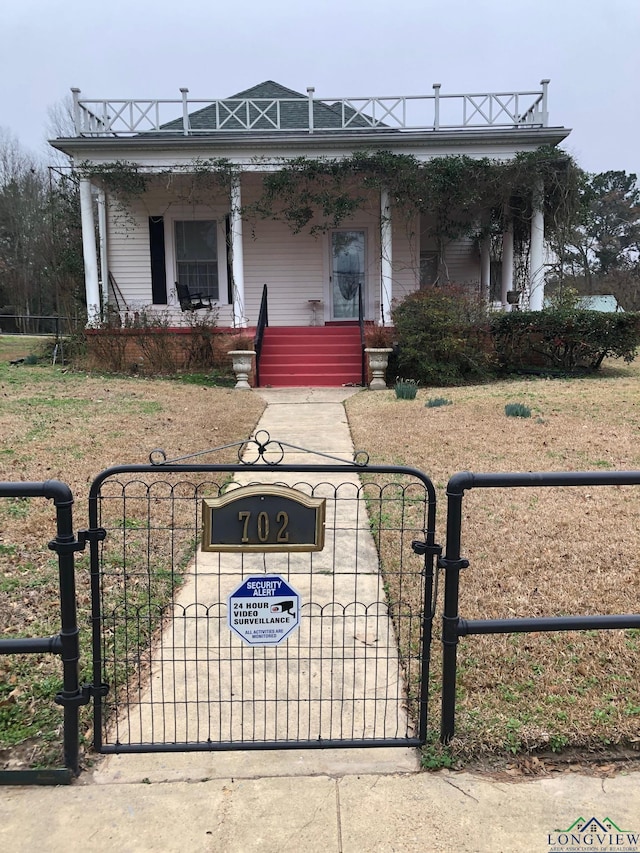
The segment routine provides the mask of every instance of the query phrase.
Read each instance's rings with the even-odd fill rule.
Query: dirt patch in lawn
[[[74,525],[77,530],[87,526],[87,497],[91,482],[100,471],[115,464],[146,463],[151,450],[163,447],[169,459],[248,438],[265,406],[256,395],[238,393],[231,389],[169,381],[82,374],[44,363],[10,365],[6,350],[0,348],[0,481],[41,481],[58,478],[70,486],[75,498]],[[44,499],[0,499],[0,636],[47,636],[59,632],[57,562],[46,543],[55,536],[55,511],[52,503]],[[61,710],[51,699],[60,687],[60,663],[50,656],[0,656],[0,768],[28,761],[31,766],[61,764],[60,734]],[[86,553],[78,556],[78,596],[80,624],[88,625],[90,607]],[[237,450],[230,449],[204,459],[220,462],[237,460]],[[85,644],[81,664],[84,680],[90,680],[88,648]],[[11,751],[10,746],[27,743],[28,748]],[[83,715],[89,741],[88,714]]]
[[[438,542],[445,543],[446,481],[457,471],[491,472],[640,469],[640,368],[609,366],[598,376],[575,379],[524,379],[477,387],[420,390],[415,401],[396,400],[393,391],[360,394],[348,401],[347,409],[355,446],[370,451],[372,461],[416,466],[432,476],[439,500]],[[597,487],[593,488],[472,490],[464,498],[462,552],[471,563],[461,576],[460,614],[469,619],[575,614],[637,613],[640,605],[640,487]],[[538,750],[555,753],[574,747],[596,755],[621,745],[632,752],[640,746],[640,631],[623,631],[474,636],[460,640],[456,737],[445,754],[434,745],[434,763],[460,757],[468,761],[493,753],[504,758]],[[439,724],[439,623],[436,619],[431,718],[436,734]],[[504,414],[507,403],[524,403],[531,411],[531,418],[509,418]],[[426,402],[433,396],[448,398],[452,404],[429,408]]]

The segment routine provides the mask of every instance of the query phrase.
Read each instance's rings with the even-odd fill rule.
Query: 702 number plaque
[[[219,498],[205,498],[202,505],[203,523],[202,551],[320,551],[324,546],[325,514],[326,500],[322,498],[313,498],[298,490],[283,486],[254,485],[233,489]]]

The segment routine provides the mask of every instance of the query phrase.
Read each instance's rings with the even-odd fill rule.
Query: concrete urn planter
[[[394,350],[390,348],[365,348],[365,353],[367,354],[368,364],[371,371],[372,377],[369,387],[372,390],[383,390],[387,388],[385,377],[389,356]]]
[[[235,350],[229,352],[232,362],[232,368],[236,376],[236,382],[235,389],[240,390],[251,390],[248,380],[251,371],[253,358],[256,353],[252,350]]]

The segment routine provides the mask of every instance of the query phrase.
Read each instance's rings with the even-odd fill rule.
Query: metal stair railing
[[[256,365],[255,369],[256,383],[257,387],[260,387],[260,359],[265,329],[268,325],[268,290],[266,282],[263,287],[260,309],[254,342],[254,346],[256,355]]]

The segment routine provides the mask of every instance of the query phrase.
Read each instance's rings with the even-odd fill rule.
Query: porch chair
[[[182,312],[203,309],[211,310],[213,307],[210,297],[201,293],[191,293],[187,285],[176,282],[175,286]]]

